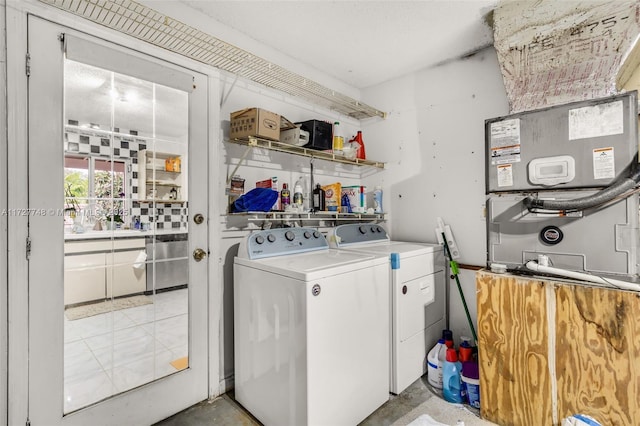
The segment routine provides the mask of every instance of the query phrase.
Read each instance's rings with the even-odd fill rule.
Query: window
[[[125,221],[130,204],[130,193],[127,183],[129,181],[127,173],[129,169],[128,160],[113,160],[90,156],[85,157],[65,156],[65,204],[65,210],[69,213],[67,220],[71,222],[80,220],[82,225],[92,225],[98,220],[112,221],[117,224]]]

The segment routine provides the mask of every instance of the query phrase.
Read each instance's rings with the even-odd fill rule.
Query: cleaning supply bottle
[[[278,177],[272,177],[271,180],[271,189],[279,193],[277,178]],[[277,198],[272,208],[272,210],[280,210],[280,197],[277,197]]]
[[[283,183],[281,193],[280,192],[281,208],[282,210],[286,210],[287,206],[290,206],[291,201],[290,194],[287,183]]]
[[[469,342],[469,338],[461,336],[461,343],[459,347],[459,358],[460,362],[464,364],[464,363],[472,360],[473,350]]]
[[[478,363],[473,359],[462,363],[461,380],[464,387],[469,405],[475,408],[480,408],[479,376],[479,370]]]
[[[348,142],[358,144],[357,152],[356,154],[356,158],[361,159],[366,159],[365,148],[362,136],[362,132],[357,130],[357,134]]]
[[[429,352],[427,356],[427,373],[428,383],[437,389],[442,389],[443,385],[443,378],[442,374],[443,362],[440,362],[439,358],[439,354],[443,348],[446,348],[444,339],[439,339],[437,343]]]
[[[443,396],[446,401],[454,403],[463,403],[464,401],[461,391],[461,372],[462,366],[458,358],[456,350],[453,348],[448,348],[446,354],[446,360],[443,367]]]
[[[311,191],[308,177],[304,176],[302,179],[302,183],[303,205],[303,211],[307,212],[310,211],[311,207]]]
[[[294,186],[293,204],[295,205],[298,210],[302,210],[304,198],[303,197],[303,185],[302,181],[303,179],[301,176],[296,182]]]
[[[451,330],[445,329],[442,332],[442,338],[445,342],[445,346],[448,348],[453,348],[454,346],[453,338],[453,334]]]
[[[340,123],[336,121],[335,123],[334,121],[333,132],[333,150],[336,151],[342,151],[342,150],[344,146],[344,137],[341,130]]]
[[[312,205],[312,211],[322,211],[326,210],[325,201],[325,192],[322,188],[320,184],[316,184],[316,188],[313,190]]]
[[[373,193],[374,208],[374,212],[377,213],[381,213],[383,212],[382,201],[382,197],[383,195],[381,186],[376,186]]]

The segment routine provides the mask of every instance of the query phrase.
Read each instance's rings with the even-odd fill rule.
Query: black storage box
[[[319,150],[328,150],[332,149],[332,133],[333,127],[331,123],[325,121],[315,120],[309,120],[307,121],[294,123],[299,126],[303,130],[309,132],[309,142],[303,146],[305,148],[309,148]]]

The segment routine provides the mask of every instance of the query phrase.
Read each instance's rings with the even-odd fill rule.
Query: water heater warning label
[[[608,147],[604,148],[593,149],[593,161],[594,179],[610,179],[615,177],[615,168],[614,147]]]
[[[520,130],[520,119],[510,119],[497,122],[491,123],[490,128],[490,139],[491,161],[492,165],[509,163],[520,162],[521,145]]]
[[[512,164],[503,164],[497,166],[497,178],[499,187],[504,187],[513,186],[513,169]]]

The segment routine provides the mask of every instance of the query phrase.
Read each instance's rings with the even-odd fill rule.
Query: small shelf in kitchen
[[[139,163],[144,166],[139,168],[139,173],[138,177],[140,186],[138,192],[140,197],[139,202],[174,203],[185,203],[180,196],[184,196],[183,191],[182,166],[181,155],[174,153],[170,153],[145,150],[139,151]]]
[[[168,204],[181,204],[186,203],[186,200],[181,200],[161,199],[155,199],[147,198],[145,199],[137,200],[138,202],[143,203],[149,203]]]

